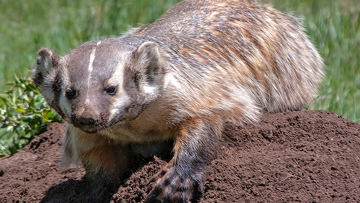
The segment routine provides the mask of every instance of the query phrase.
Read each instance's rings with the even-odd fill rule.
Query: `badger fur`
[[[202,191],[204,167],[212,158],[214,148],[220,136],[225,122],[237,124],[257,121],[262,111],[270,111],[301,110],[312,101],[317,92],[317,86],[322,80],[324,67],[322,59],[305,34],[301,24],[291,16],[280,12],[268,6],[244,0],[186,0],[177,4],[154,23],[135,30],[122,37],[86,42],[61,58],[52,50],[44,48],[38,52],[37,61],[33,76],[33,81],[50,106],[57,111],[68,124],[64,142],[64,153],[63,162],[69,164],[81,161],[89,171],[96,173],[102,171],[114,180],[126,173],[132,161],[133,154],[152,155],[166,140],[174,140],[172,160],[151,181],[157,183],[145,201],[150,202],[160,199],[164,202],[183,202],[194,201],[194,191]]]

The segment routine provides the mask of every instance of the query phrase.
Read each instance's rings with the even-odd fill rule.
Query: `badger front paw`
[[[166,167],[154,176],[150,181],[156,183],[155,187],[151,190],[146,199],[145,203],[161,202],[164,203],[178,203],[197,202],[203,190],[203,184],[202,179],[196,179],[191,176],[187,174],[182,174],[174,167]]]

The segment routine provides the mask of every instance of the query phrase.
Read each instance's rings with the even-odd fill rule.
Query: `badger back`
[[[172,68],[188,82],[204,99],[204,94],[213,101],[218,100],[217,105],[222,107],[229,106],[228,111],[240,102],[233,102],[234,105],[218,105],[222,102],[230,104],[232,100],[241,101],[246,108],[246,103],[252,104],[249,108],[254,110],[261,109],[272,111],[279,111],[300,109],[309,104],[317,93],[317,86],[323,78],[324,65],[321,57],[304,32],[302,25],[293,17],[276,10],[268,6],[249,1],[231,0],[218,1],[214,0],[192,1],[186,0],[179,3],[172,8],[153,24],[141,30],[139,35],[152,36],[172,56],[171,61]],[[227,95],[227,99],[223,98]]]

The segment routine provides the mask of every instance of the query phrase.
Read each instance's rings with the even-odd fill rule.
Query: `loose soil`
[[[296,111],[281,113],[265,113],[260,123],[241,126],[226,125],[217,157],[206,167],[205,191],[199,202],[360,202],[360,125],[335,114],[324,111]],[[29,145],[13,156],[0,159],[0,202],[88,202],[91,195],[89,191],[99,186],[89,182],[82,167],[66,169],[60,167],[61,151],[61,139],[64,129],[63,123],[55,123],[48,127],[47,131],[34,139]],[[167,162],[167,158],[156,157],[146,160],[140,160],[141,166],[133,169],[131,173],[114,195],[103,194],[103,201],[120,202],[142,202],[153,185],[146,182]]]

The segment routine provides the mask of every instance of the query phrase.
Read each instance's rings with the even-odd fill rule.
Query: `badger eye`
[[[70,88],[68,88],[67,90],[66,88],[65,95],[67,98],[67,99],[71,100],[72,99],[76,96],[76,91]]]
[[[112,86],[111,86],[107,88],[106,87],[105,92],[110,95],[114,95],[116,92],[116,87]]]

